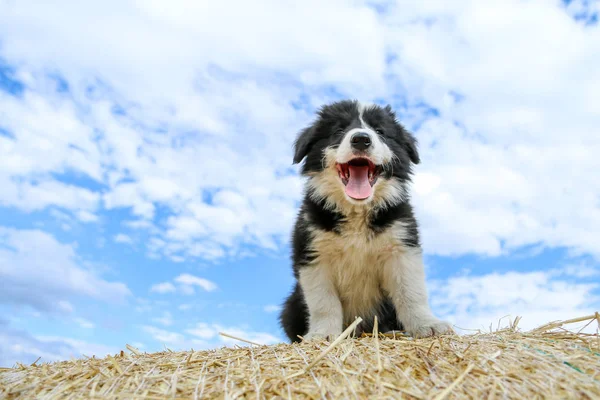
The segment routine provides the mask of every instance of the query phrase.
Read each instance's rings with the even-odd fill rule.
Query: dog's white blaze
[[[357,109],[359,114],[359,118],[362,127],[368,127],[363,118],[364,111],[370,107],[372,105],[367,105],[360,102],[357,103]]]
[[[369,156],[375,164],[382,164],[391,161],[393,156],[392,152],[387,145],[383,142],[379,136],[363,119],[363,113],[368,107],[360,103],[357,106],[361,127],[349,130],[345,135],[337,150],[336,159],[337,163],[345,163],[352,159],[354,155],[351,145],[351,138],[354,133],[362,131],[368,133],[371,139],[372,144],[369,150]]]
[[[354,134],[358,132],[366,132],[369,134],[372,143],[367,153],[369,157],[376,164],[382,164],[391,161],[392,157],[392,153],[388,146],[382,141],[377,133],[370,128],[353,128],[346,133],[337,150],[336,161],[339,163],[346,163],[355,157],[351,144],[351,139]]]

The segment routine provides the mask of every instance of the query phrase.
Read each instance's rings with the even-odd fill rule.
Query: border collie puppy
[[[345,100],[321,107],[314,123],[300,132],[295,144],[294,165],[305,159],[300,172],[307,178],[304,199],[292,234],[293,268],[296,284],[284,305],[280,317],[281,324],[290,341],[299,341],[298,334],[306,340],[337,337],[358,315],[364,320],[355,333],[372,332],[374,316],[378,317],[380,331],[403,330],[416,337],[425,337],[453,331],[449,324],[436,318],[429,308],[418,228],[409,199],[408,187],[413,165],[420,162],[415,139],[397,120],[391,107],[365,106],[356,101]]]

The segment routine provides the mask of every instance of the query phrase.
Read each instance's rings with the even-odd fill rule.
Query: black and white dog
[[[379,318],[379,331],[404,330],[416,337],[430,336],[452,331],[450,325],[436,318],[429,308],[418,228],[409,199],[408,187],[413,165],[420,161],[415,138],[401,126],[390,106],[364,106],[358,102],[346,100],[321,107],[315,122],[301,132],[296,141],[294,163],[299,163],[306,158],[301,170],[307,180],[304,199],[292,235],[293,269],[296,280],[295,288],[286,301],[280,316],[282,326],[291,341],[299,341],[298,334],[306,340],[337,337],[358,315],[364,320],[356,332],[371,332],[375,315]]]

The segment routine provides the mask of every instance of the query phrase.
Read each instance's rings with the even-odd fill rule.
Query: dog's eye
[[[340,128],[339,127],[336,131],[335,129],[335,134],[337,135],[342,134],[344,133],[344,129]]]
[[[376,133],[380,135],[383,135],[384,134],[384,130],[382,128],[379,128],[375,129]]]

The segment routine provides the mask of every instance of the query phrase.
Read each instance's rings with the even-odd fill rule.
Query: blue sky
[[[292,162],[292,140],[321,104],[346,97],[392,105],[419,140],[423,163],[417,167],[412,195],[423,235],[431,305],[437,314],[463,329],[485,329],[505,316],[522,316],[525,329],[553,320],[583,316],[600,309],[600,181],[592,178],[600,166],[597,105],[600,101],[600,54],[599,3],[590,1],[507,1],[493,6],[469,2],[305,2],[292,10],[276,1],[262,1],[245,6],[238,2],[202,3],[181,0],[170,2],[107,1],[102,7],[65,0],[51,6],[35,1],[0,1],[0,193],[0,366],[32,362],[40,356],[46,361],[119,351],[127,342],[144,350],[206,348],[234,343],[217,335],[221,331],[268,344],[284,340],[277,322],[277,308],[292,287],[288,241],[303,185]]]

